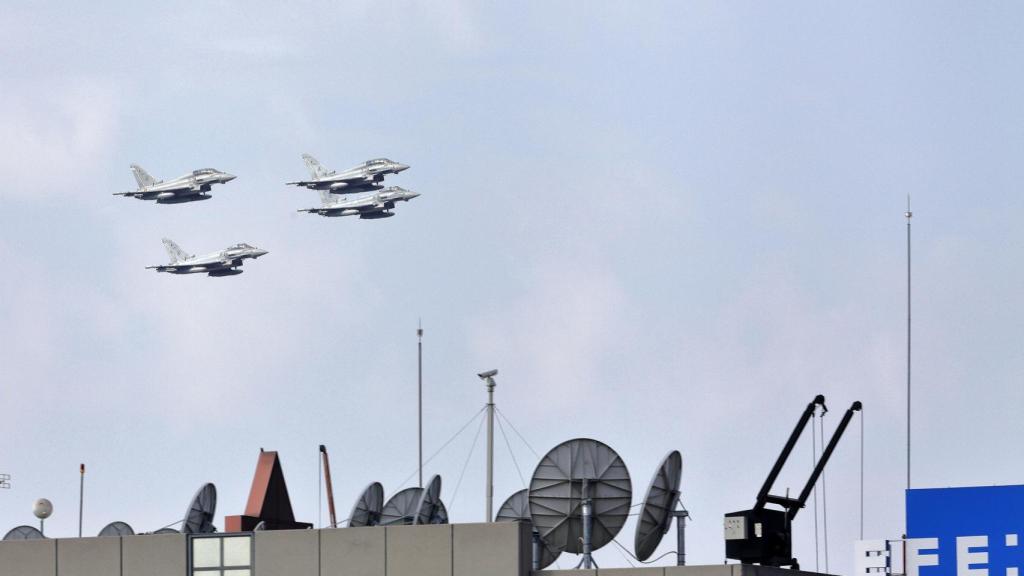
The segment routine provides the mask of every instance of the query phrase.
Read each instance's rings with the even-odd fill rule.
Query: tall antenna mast
[[[912,216],[910,194],[907,198],[907,209],[905,213],[907,236],[907,348],[907,372],[906,376],[907,384],[907,400],[906,404],[907,412],[907,429],[906,436],[907,450],[906,489],[911,489],[911,326],[911,220]]]
[[[422,341],[423,331],[421,321],[418,321],[417,335],[418,339],[418,487],[423,488],[423,461],[422,422]]]

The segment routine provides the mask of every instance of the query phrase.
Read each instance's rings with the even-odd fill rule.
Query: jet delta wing
[[[154,269],[160,272],[178,274],[205,273],[212,277],[230,276],[240,274],[244,271],[240,269],[245,259],[255,259],[268,253],[268,252],[244,243],[237,244],[221,251],[201,256],[190,255],[183,250],[174,242],[165,238],[163,242],[170,258],[170,263],[166,265],[148,266],[147,269]]]
[[[370,160],[352,168],[340,172],[326,169],[314,158],[308,154],[302,154],[303,159],[311,174],[311,179],[285,183],[289,185],[295,185],[317,190],[326,190],[338,194],[344,194],[383,189],[382,182],[386,174],[396,174],[409,168],[409,166],[383,158]]]
[[[236,176],[211,168],[200,169],[179,177],[165,181],[159,181],[152,177],[140,166],[132,163],[131,168],[139,187],[137,191],[116,193],[114,195],[132,197],[143,200],[153,200],[160,204],[170,204],[206,200],[212,198],[209,194],[213,184],[224,184],[236,178]]]
[[[395,203],[399,201],[407,202],[420,195],[397,186],[387,188],[378,192],[350,199],[339,199],[327,191],[321,191],[322,207],[299,210],[299,212],[315,213],[326,217],[357,216],[361,219],[377,219],[390,217],[395,214],[390,211],[395,208]]]

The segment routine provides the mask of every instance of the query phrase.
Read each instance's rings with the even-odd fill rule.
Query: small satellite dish
[[[422,491],[420,499],[417,506],[417,512],[412,524],[446,524],[448,520],[446,509],[440,499],[440,494],[442,481],[440,475],[434,475],[428,483],[427,488]]]
[[[528,489],[523,489],[510,496],[500,508],[495,519],[496,522],[517,522],[524,521],[532,523],[529,511]],[[533,530],[534,536],[539,542],[539,558],[535,559],[536,565],[532,568],[536,570],[542,570],[553,563],[560,556],[560,551],[552,549],[548,544],[541,539],[535,528]]]
[[[378,482],[373,482],[367,486],[353,507],[348,522],[348,527],[358,527],[375,526],[381,523],[381,518],[384,501],[383,486]]]
[[[260,521],[260,522],[256,524],[257,525],[253,527],[253,531],[263,531],[267,530],[267,528],[266,521]]]
[[[172,528],[166,527],[155,531],[153,534],[179,534],[178,530]]]
[[[206,483],[198,490],[191,502],[183,520],[181,532],[187,534],[200,534],[217,532],[213,522],[216,506],[216,489],[214,484]]]
[[[52,515],[53,509],[52,503],[46,498],[41,498],[36,500],[33,506],[33,514],[39,519],[43,520],[50,517]]]
[[[636,527],[635,542],[635,552],[638,560],[645,561],[654,553],[663,537],[670,527],[672,515],[678,500],[682,469],[682,459],[679,451],[672,451],[664,459],[653,477],[645,496]]]
[[[495,519],[496,522],[530,521],[528,495],[528,489],[523,489],[512,494],[500,507]]]
[[[541,459],[530,481],[528,495],[531,518],[542,539],[557,550],[583,555],[583,568],[591,568],[592,559],[590,553],[609,543],[621,529],[628,518],[631,506],[632,488],[628,470],[619,455],[606,444],[593,439],[577,438],[557,445]]]
[[[99,537],[117,537],[135,535],[134,530],[127,523],[119,521],[114,521],[104,527],[98,534]]]
[[[423,489],[418,487],[411,487],[400,491],[391,497],[384,506],[381,514],[380,525],[386,526],[391,525],[412,525],[419,509],[419,502],[422,495]]]
[[[25,540],[44,539],[45,537],[39,530],[31,526],[23,525],[14,528],[7,532],[3,539],[4,541],[15,540]]]

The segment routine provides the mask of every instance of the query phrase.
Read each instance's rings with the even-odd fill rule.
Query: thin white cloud
[[[88,187],[100,175],[105,173],[107,161],[116,142],[119,128],[118,112],[120,104],[117,85],[94,78],[64,78],[53,76],[24,81],[12,80],[0,93],[0,171],[4,174],[5,184],[0,190],[0,199],[26,199],[55,196],[72,197],[83,192],[93,193]]]

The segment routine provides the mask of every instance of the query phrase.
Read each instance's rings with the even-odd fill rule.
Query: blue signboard
[[[1024,485],[1010,486],[974,487],[934,489],[913,489],[907,491],[906,504],[908,537],[907,548],[907,576],[1024,576]]]

